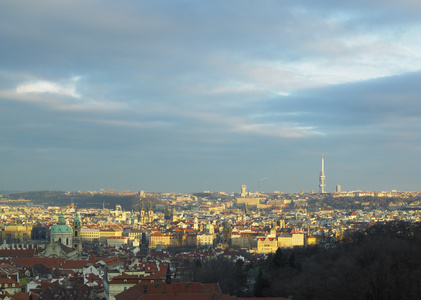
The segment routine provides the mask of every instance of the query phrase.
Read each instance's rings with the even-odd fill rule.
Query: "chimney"
[[[147,284],[144,284],[144,288],[143,293],[146,294],[147,294]]]

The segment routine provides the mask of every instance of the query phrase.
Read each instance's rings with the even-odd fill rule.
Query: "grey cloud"
[[[391,159],[402,145],[402,156],[416,158],[419,150],[419,72],[405,74],[420,67],[416,55],[404,50],[418,51],[416,41],[404,37],[415,32],[419,26],[417,7],[410,2],[360,1],[347,2],[329,1],[217,1],[210,2],[184,1],[126,1],[123,5],[115,2],[58,1],[16,2],[0,3],[0,42],[2,49],[0,60],[0,115],[2,143],[1,152],[12,175],[1,180],[13,188],[47,186],[49,181],[53,186],[79,189],[116,184],[121,187],[135,189],[141,185],[158,190],[200,190],[205,182],[217,190],[236,190],[235,186],[244,183],[251,185],[260,178],[268,177],[264,184],[268,190],[296,191],[316,187],[320,153],[325,152],[331,167],[329,175],[350,183],[349,187],[358,185],[358,168],[369,164],[385,174],[388,167],[373,158]],[[16,94],[19,85],[42,81],[65,85],[74,77],[81,77],[73,86],[79,98],[62,96],[58,93]],[[372,184],[387,186],[389,178],[380,178]],[[399,158],[411,175],[415,173],[406,160]]]

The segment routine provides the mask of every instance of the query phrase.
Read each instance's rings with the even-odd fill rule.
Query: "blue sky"
[[[332,192],[339,183],[343,190],[402,190],[421,191],[419,160],[421,152],[421,3],[414,1],[239,1],[41,1],[1,1],[0,6],[0,190],[94,190],[112,188],[118,190],[171,192],[238,191],[243,183],[251,190],[293,192],[317,190],[322,152],[325,158],[326,191]]]

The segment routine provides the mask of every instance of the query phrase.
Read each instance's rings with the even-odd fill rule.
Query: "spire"
[[[76,215],[74,219],[74,224],[79,225],[80,225],[80,221],[78,213],[76,213]]]
[[[65,225],[66,222],[65,221],[64,217],[62,213],[60,213],[58,223],[60,225]]]

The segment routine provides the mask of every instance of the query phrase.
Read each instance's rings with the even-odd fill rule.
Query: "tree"
[[[292,252],[289,258],[289,267],[294,268],[296,267],[295,262],[295,254],[296,253]]]
[[[279,269],[280,268],[284,265],[283,258],[283,254],[281,248],[277,247],[279,248],[277,249],[274,256],[273,257],[273,264],[275,269]]]
[[[59,268],[54,268],[51,274],[52,274],[53,278],[57,278],[62,276],[64,275]]]
[[[41,264],[37,264],[33,266],[32,270],[32,274],[35,276],[45,277],[50,274],[50,272],[45,265]]]

